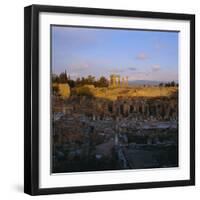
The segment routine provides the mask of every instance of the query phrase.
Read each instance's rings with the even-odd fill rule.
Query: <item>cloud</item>
[[[155,71],[160,71],[160,69],[161,69],[159,64],[155,64],[153,65],[152,66],[152,71],[157,72]]]
[[[138,69],[134,67],[129,67],[128,69],[132,71],[136,71]]]
[[[147,60],[149,57],[146,53],[142,52],[140,53],[136,56],[136,59],[141,60]]]

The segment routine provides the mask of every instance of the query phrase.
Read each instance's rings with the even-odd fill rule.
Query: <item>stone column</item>
[[[117,84],[119,88],[120,86],[120,76],[118,74],[117,78],[118,79],[117,82],[118,80]]]
[[[128,88],[128,76],[126,76],[126,85]]]
[[[125,80],[123,76],[122,78],[122,87],[126,86],[125,85]]]
[[[116,87],[116,75],[112,74],[111,76],[110,74],[110,86],[112,87]]]

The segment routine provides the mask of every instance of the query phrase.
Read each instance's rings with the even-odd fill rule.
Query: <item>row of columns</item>
[[[124,77],[123,76],[121,80],[120,81],[120,76],[118,75],[113,74],[111,75],[110,76],[110,87],[120,87],[120,86],[124,87],[128,87],[128,76]]]

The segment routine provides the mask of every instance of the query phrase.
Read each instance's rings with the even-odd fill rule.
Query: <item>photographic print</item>
[[[32,5],[25,8],[24,27],[24,146],[24,192],[31,195],[70,193],[150,188],[195,185],[195,16],[191,14],[163,13],[157,12],[71,7],[36,5]]]
[[[52,128],[51,132],[52,148],[51,168],[53,173],[79,172],[111,170],[144,169],[178,167],[178,101],[179,84],[178,77],[178,42],[179,32],[171,31],[121,29],[86,27],[75,27],[51,25],[51,109],[52,115],[51,120]]]

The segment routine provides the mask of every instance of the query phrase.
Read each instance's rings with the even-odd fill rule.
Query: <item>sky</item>
[[[95,76],[97,79],[104,75],[107,79],[112,74],[118,74],[122,77],[128,76],[129,81],[140,80],[163,81],[178,81],[178,32],[151,31],[143,30],[110,29],[98,28],[74,27],[58,26],[52,26],[51,49],[52,47],[52,71],[54,74],[58,74],[66,70],[70,77],[75,80],[79,77],[85,77],[89,75]]]

